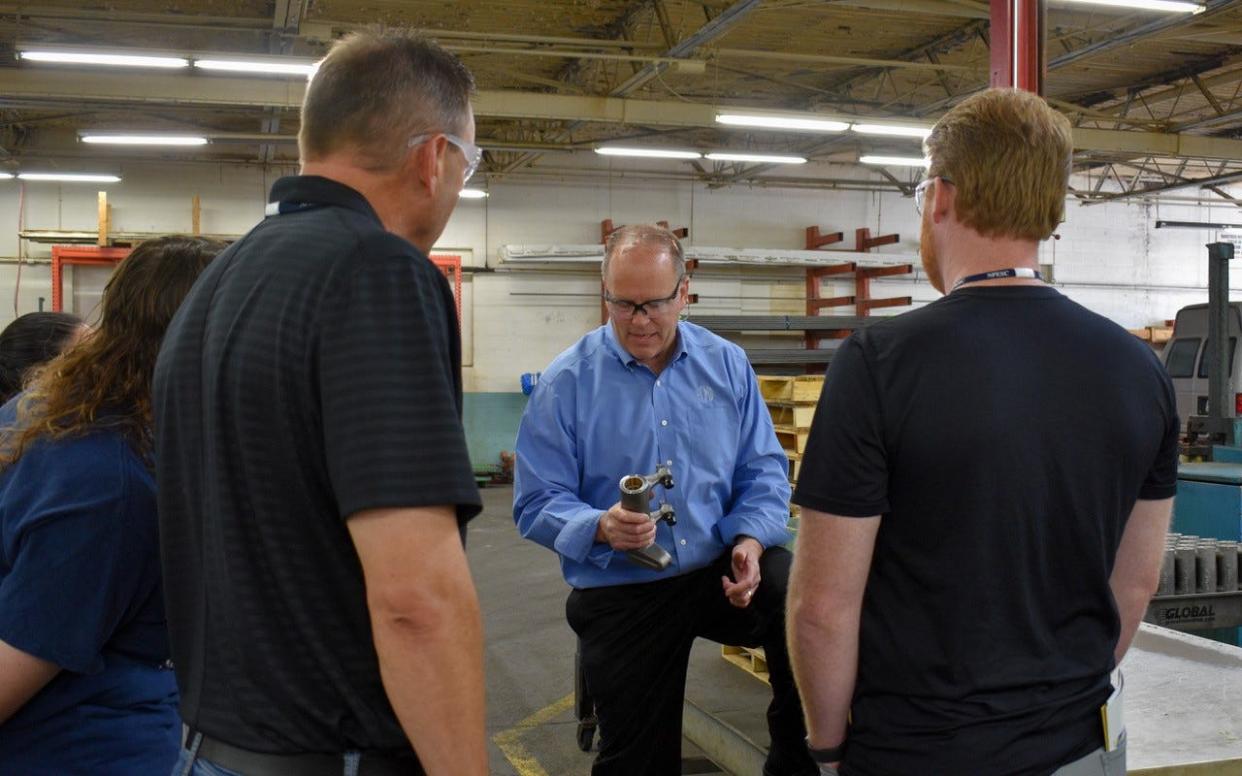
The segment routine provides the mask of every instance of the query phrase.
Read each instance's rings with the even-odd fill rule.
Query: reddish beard
[[[943,294],[945,291],[939,261],[935,251],[934,242],[930,226],[930,218],[924,217],[921,222],[919,250],[923,268],[934,288]]]

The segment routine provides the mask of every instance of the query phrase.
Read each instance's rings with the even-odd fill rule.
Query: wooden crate
[[[800,454],[804,452],[809,434],[808,430],[785,426],[777,426],[775,430],[778,441],[787,453],[795,453]]]
[[[774,425],[790,427],[801,429],[810,429],[816,408],[815,404],[799,404],[792,402],[768,402],[768,408]]]
[[[763,648],[750,648],[724,645],[721,649],[722,657],[728,662],[736,665],[765,683],[770,685],[769,672]]]
[[[776,402],[814,403],[818,401],[823,385],[824,377],[819,375],[783,376],[767,376],[759,375],[758,379],[761,393],[766,402]]]

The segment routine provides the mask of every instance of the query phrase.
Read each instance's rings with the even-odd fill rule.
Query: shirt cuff
[[[554,543],[554,549],[562,556],[579,563],[587,562],[589,556],[593,563],[602,567],[607,565],[607,559],[597,559],[595,536],[598,523],[604,512],[600,510],[585,511],[581,516],[568,520],[559,532]],[[602,544],[610,553],[612,548]]]
[[[771,518],[755,514],[748,515],[727,515],[717,524],[722,541],[730,547],[743,535],[753,538],[760,543],[765,550],[788,542],[791,536],[784,526]]]

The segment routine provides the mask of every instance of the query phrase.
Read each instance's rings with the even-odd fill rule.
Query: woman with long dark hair
[[[152,373],[164,332],[185,294],[221,246],[199,238],[168,237],[142,243],[119,266],[103,292],[101,324],[85,340],[31,373],[25,393],[0,409],[0,771],[5,773],[110,774],[169,773],[178,755],[181,726],[176,710],[177,692],[169,657],[159,566],[150,391]]]
[[[28,372],[58,355],[69,346],[74,344],[89,332],[89,327],[77,315],[61,312],[33,312],[19,316],[0,332],[0,406],[21,391]]]

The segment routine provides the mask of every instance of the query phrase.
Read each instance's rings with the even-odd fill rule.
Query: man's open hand
[[[746,536],[734,546],[732,553],[732,567],[734,582],[727,577],[722,577],[722,584],[724,592],[731,604],[739,608],[746,608],[750,603],[760,582],[759,560],[763,552],[763,546],[755,539]]]

